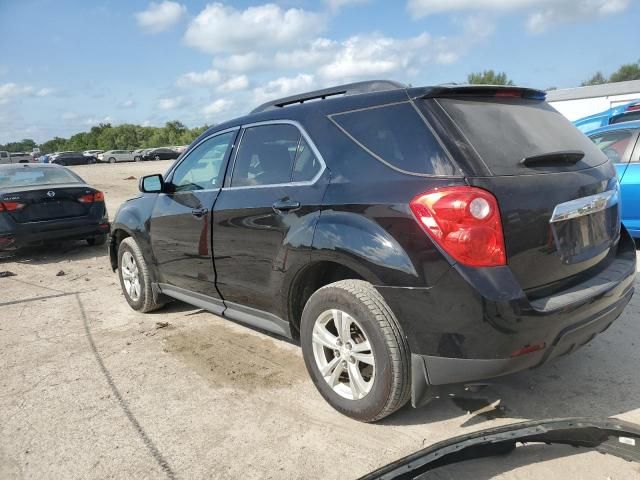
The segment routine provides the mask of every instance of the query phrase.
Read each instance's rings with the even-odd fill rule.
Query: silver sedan
[[[127,150],[110,150],[98,155],[98,159],[103,162],[113,163],[120,162],[125,162],[134,161],[134,156],[132,152]]]

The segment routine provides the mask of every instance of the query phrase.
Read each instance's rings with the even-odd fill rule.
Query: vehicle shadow
[[[84,241],[81,240],[77,241],[68,241],[52,242],[45,245],[31,246],[22,248],[16,251],[6,252],[0,252],[0,265],[13,262],[20,263],[26,263],[36,265],[42,265],[59,262],[65,260],[73,260],[75,261],[98,257],[106,257],[108,254],[107,245],[94,246],[90,246]]]

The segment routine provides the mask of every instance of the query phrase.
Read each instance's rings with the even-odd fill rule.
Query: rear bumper
[[[78,221],[76,218],[72,220],[35,222],[27,224],[21,224],[11,233],[4,233],[0,232],[0,249],[11,250],[19,248],[42,243],[48,241],[62,240],[85,239],[108,234],[110,229],[110,224],[107,222],[98,223],[93,220]]]
[[[435,286],[428,289],[378,287],[379,291],[393,310],[406,335],[412,355],[414,400],[431,387],[450,384],[473,383],[535,367],[556,357],[570,353],[588,342],[599,333],[607,329],[621,313],[633,295],[636,270],[635,244],[624,228],[615,258],[609,266],[585,282],[555,296],[531,301],[526,297],[507,266],[488,269],[466,269],[460,266],[452,267]]]

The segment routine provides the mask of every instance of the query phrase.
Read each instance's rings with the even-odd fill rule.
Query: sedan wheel
[[[359,400],[368,394],[373,384],[375,376],[375,362],[370,343],[363,329],[353,317],[339,309],[332,309],[324,312],[318,317],[314,325],[312,338],[314,355],[317,367],[330,387],[340,396],[352,400]]]
[[[113,164],[116,163],[116,159],[112,157],[110,158],[109,159],[109,163]]]
[[[160,159],[160,156],[158,155],[157,155],[153,158],[157,161],[161,160]]]

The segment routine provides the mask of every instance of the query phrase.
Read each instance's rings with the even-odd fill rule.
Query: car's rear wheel
[[[135,156],[134,159],[135,162],[139,162],[141,161],[141,157],[139,156]]]
[[[102,235],[98,235],[94,237],[87,238],[87,243],[91,246],[100,246],[105,244],[107,240],[107,236],[108,235],[104,234]]]
[[[116,163],[116,159],[114,157],[110,157],[109,159],[109,163],[113,164]]]
[[[152,288],[151,289],[152,280],[147,266],[140,248],[136,242],[132,237],[126,237],[120,244],[118,250],[118,273],[122,290],[127,301],[132,309],[142,312],[149,312],[161,308],[164,304],[158,303],[154,300]]]
[[[410,364],[409,349],[401,329],[389,306],[371,284],[360,280],[343,280],[323,287],[312,295],[304,308],[301,324],[301,341],[305,363],[313,382],[325,400],[341,413],[361,421],[370,422],[382,419],[400,408],[408,401],[410,394]]]

